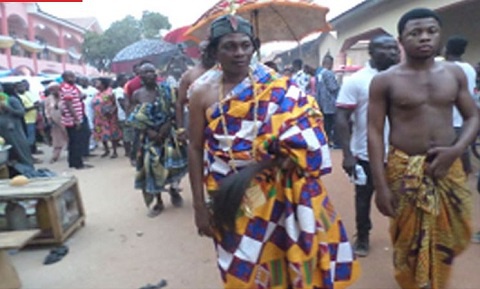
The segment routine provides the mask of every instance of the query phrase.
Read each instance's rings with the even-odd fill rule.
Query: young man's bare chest
[[[398,74],[390,79],[390,98],[392,105],[402,110],[416,109],[425,106],[440,107],[452,105],[458,95],[458,83],[454,76],[449,72],[444,70],[439,71],[417,72],[411,72]]]

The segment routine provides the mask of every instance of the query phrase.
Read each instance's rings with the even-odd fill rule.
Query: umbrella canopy
[[[176,44],[189,41],[184,35],[191,27],[191,25],[187,25],[189,26],[184,26],[173,30],[167,33],[163,38],[164,41],[171,43]]]
[[[210,23],[218,17],[230,13],[234,13],[250,21],[254,27],[256,35],[262,43],[274,41],[299,41],[307,35],[317,32],[329,31],[331,27],[326,20],[326,15],[330,9],[313,3],[311,0],[221,0],[200,17],[185,34],[187,38],[197,42],[208,38]]]
[[[163,66],[174,56],[182,53],[177,45],[158,39],[143,39],[126,47],[119,52],[117,54],[112,61],[112,72],[119,73],[130,72],[134,64],[135,64],[142,60],[148,60],[157,66]]]
[[[178,47],[175,45],[162,40],[156,39],[142,39],[126,47],[117,53],[112,61],[113,63],[118,62],[140,59],[150,56],[154,55],[158,55],[166,53],[178,51]]]
[[[192,58],[199,58],[201,54],[199,49],[198,44],[185,37],[185,33],[191,28],[191,25],[187,25],[189,26],[184,26],[173,30],[167,33],[163,38],[164,41],[174,44],[181,44],[186,55]]]

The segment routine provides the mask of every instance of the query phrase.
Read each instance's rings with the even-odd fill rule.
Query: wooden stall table
[[[35,178],[29,180],[28,184],[21,186],[11,186],[9,180],[0,180],[0,203],[7,204],[17,203],[23,201],[35,203],[35,227],[41,229],[41,233],[27,244],[62,244],[75,230],[84,225],[85,219],[85,213],[76,177],[67,177]],[[15,230],[15,228],[6,228],[6,230]]]
[[[21,283],[17,272],[8,255],[7,250],[20,249],[24,247],[28,241],[32,239],[41,232],[38,228],[34,230],[15,231],[7,232],[0,232],[0,289],[16,289],[21,288]]]

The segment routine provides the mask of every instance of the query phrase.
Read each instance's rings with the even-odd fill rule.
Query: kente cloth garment
[[[332,288],[347,288],[359,275],[359,265],[356,261],[343,224],[335,210],[319,176],[331,172],[331,161],[328,147],[323,130],[322,117],[314,98],[306,95],[287,78],[277,78],[263,65],[252,66],[254,84],[247,78],[233,89],[220,104],[213,105],[207,112],[207,120],[205,152],[207,190],[211,193],[217,189],[221,180],[234,172],[229,164],[233,163],[238,170],[253,163],[252,145],[257,153],[257,160],[272,158],[268,151],[273,147],[290,157],[299,167],[293,172],[286,173],[274,169],[261,173],[251,184],[259,189],[251,193],[247,192],[236,221],[236,230],[217,235],[215,239],[219,267],[225,288],[290,288],[295,289]],[[222,105],[227,125],[227,131],[223,130],[222,115],[218,105]],[[258,122],[254,123],[255,98],[258,102]],[[258,135],[255,135],[254,125],[258,125]],[[233,155],[233,160],[229,152],[230,148]]]
[[[409,156],[396,148],[390,147],[387,166],[387,179],[391,192],[400,200],[396,218],[391,219],[390,232],[394,250],[394,258],[395,276],[400,286],[405,289],[416,289],[426,287],[434,289],[446,288],[454,258],[464,250],[470,242],[471,232],[471,213],[472,207],[471,192],[467,189],[466,177],[460,160],[456,160],[450,169],[447,176],[442,179],[433,179],[425,174],[426,162],[426,156],[422,155]]]
[[[94,129],[93,134],[96,141],[116,141],[122,139],[122,132],[120,128],[116,108],[116,102],[115,97],[111,88],[109,88],[103,91],[99,91],[97,95],[92,99],[92,104],[94,111]]]
[[[178,141],[176,137],[175,127],[173,122],[175,117],[174,109],[175,99],[175,90],[164,83],[158,86],[157,99],[152,103],[143,103],[138,105],[130,115],[127,121],[129,125],[136,129],[138,133],[139,141],[136,154],[136,167],[135,188],[143,191],[148,206],[152,195],[158,194],[165,190],[165,186],[179,181],[187,172],[187,150],[186,145]],[[158,132],[163,125],[171,125],[164,142],[158,143],[150,140],[147,133],[147,129],[151,129]]]

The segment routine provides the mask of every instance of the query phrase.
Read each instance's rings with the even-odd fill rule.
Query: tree
[[[100,70],[108,70],[112,61],[116,54],[129,45],[139,41],[142,37],[149,38],[154,38],[158,36],[160,29],[168,29],[171,27],[168,18],[159,13],[144,11],[141,19],[137,20],[132,16],[127,16],[123,19],[112,23],[108,29],[103,34],[99,34],[92,32],[87,32],[84,37],[84,41],[82,49],[86,62]]]
[[[94,32],[87,31],[84,37],[84,41],[82,46],[83,54],[85,58],[86,62],[100,70],[105,70],[105,69],[109,63],[109,60],[107,56],[108,47],[107,46],[108,44],[101,35]]]
[[[155,38],[159,36],[159,31],[162,29],[170,29],[171,26],[167,17],[157,12],[143,11],[142,16],[140,22],[142,28],[143,36],[146,38]]]

